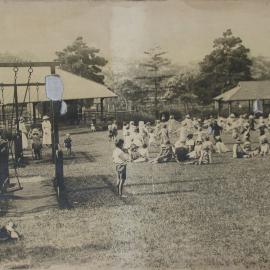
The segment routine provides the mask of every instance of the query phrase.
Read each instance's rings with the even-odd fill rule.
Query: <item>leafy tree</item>
[[[252,66],[251,70],[252,78],[256,80],[270,80],[270,59],[262,56],[257,56],[259,57],[253,57],[252,60]]]
[[[68,46],[62,51],[57,51],[56,54],[58,58],[56,60],[61,62],[61,67],[62,69],[80,76],[85,78],[90,79],[99,83],[104,83],[104,76],[102,73],[102,68],[107,64],[107,60],[103,57],[97,55],[100,51],[98,48],[90,47],[84,42],[82,37],[78,37],[72,44]]]
[[[230,29],[229,29],[224,32],[222,36],[214,40],[213,50],[210,54],[206,56],[200,64],[200,74],[197,79],[196,89],[197,88],[196,93],[205,104],[211,101],[213,97],[235,86],[241,80],[251,80],[251,68],[252,62],[249,56],[250,50],[244,46],[240,37],[235,37]]]
[[[137,84],[131,80],[126,80],[119,86],[118,90],[120,93],[120,95],[125,101],[127,109],[128,107],[129,102],[131,102],[131,108],[134,107],[132,108],[138,109],[143,103],[143,101],[145,94],[141,87]]]
[[[152,96],[154,101],[154,108],[156,117],[158,117],[159,111],[158,109],[159,103],[162,99],[164,95],[164,90],[162,86],[162,82],[168,78],[172,77],[168,68],[171,62],[166,58],[164,56],[167,52],[161,51],[159,47],[156,47],[144,52],[147,57],[145,61],[140,64],[140,65],[145,75],[139,76],[138,75],[137,79],[144,81],[145,87],[145,99],[150,98],[148,102],[151,102]]]
[[[165,99],[169,101],[178,100],[176,99],[180,100],[180,102],[184,104],[185,110],[187,114],[189,110],[189,106],[193,103],[197,101],[197,97],[194,93],[195,85],[196,74],[192,72],[185,72],[173,77],[169,80],[168,85],[167,91],[165,95]]]

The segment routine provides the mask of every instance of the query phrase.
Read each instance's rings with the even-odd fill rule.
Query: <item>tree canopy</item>
[[[204,103],[209,103],[212,99],[214,97],[236,85],[241,80],[251,80],[251,68],[252,62],[249,56],[250,50],[243,45],[241,38],[233,35],[232,31],[229,29],[224,32],[222,36],[214,40],[213,45],[213,50],[210,54],[205,56],[202,62],[199,64],[200,68],[200,73],[197,80],[196,87],[196,93]]]
[[[94,47],[90,47],[84,42],[82,37],[78,37],[73,43],[65,48],[61,51],[56,51],[57,58],[56,60],[61,62],[61,67],[62,69],[70,72],[85,78],[90,79],[99,83],[104,83],[104,76],[102,73],[102,69],[107,63],[107,61],[104,57],[97,55],[100,51],[100,50]]]

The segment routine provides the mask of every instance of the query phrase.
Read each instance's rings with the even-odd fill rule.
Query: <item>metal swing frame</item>
[[[19,113],[18,92],[18,87],[26,86],[25,96],[24,99],[25,99],[28,91],[31,86],[36,86],[37,92],[39,86],[44,86],[46,83],[40,82],[30,83],[31,75],[33,71],[33,67],[50,67],[51,74],[55,74],[55,67],[60,66],[60,62],[53,61],[55,62],[38,62],[4,63],[0,63],[0,68],[12,68],[15,74],[15,78],[14,83],[0,83],[0,87],[3,93],[4,88],[10,87],[14,87],[14,99],[13,108],[15,107],[16,131],[16,136],[20,135],[19,126]],[[52,140],[53,138],[52,147],[52,155],[55,162],[55,153],[58,148],[59,140],[58,126],[58,122],[53,116],[53,133]],[[20,67],[28,67],[29,76],[27,83],[17,83],[16,78],[17,73]],[[16,168],[17,168],[18,163],[17,157],[22,156],[22,148],[20,153],[15,153],[15,172],[18,184],[18,186],[7,191],[12,192],[23,189],[19,180]],[[51,105],[53,110],[52,115],[54,116],[54,109],[57,108],[58,102],[51,101]],[[4,108],[2,107],[2,111],[4,114]],[[6,105],[4,104],[1,105],[4,106]],[[30,99],[30,93],[29,96]],[[21,136],[20,139],[21,141]],[[15,150],[16,152],[16,147]],[[13,152],[12,155],[13,157]]]

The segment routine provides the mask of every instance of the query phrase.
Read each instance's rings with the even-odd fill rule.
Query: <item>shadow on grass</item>
[[[14,260],[14,254],[17,254],[17,258],[24,259],[31,258],[31,265],[24,264],[7,269],[29,269],[33,267],[36,263],[40,263],[40,261],[46,261],[55,259],[62,261],[76,261],[76,256],[81,253],[85,254],[91,252],[106,251],[111,249],[111,244],[109,243],[105,245],[101,244],[88,244],[80,246],[74,247],[60,248],[53,246],[38,246],[29,248],[25,248],[22,244],[21,246],[8,243],[4,243],[0,249],[1,256],[0,261],[0,265],[1,262]],[[74,254],[71,256],[69,255]]]
[[[104,207],[121,206],[127,204],[134,204],[132,197],[126,198],[119,197],[118,195],[116,186],[114,184],[114,178],[110,175],[91,175],[93,176],[81,177],[65,177],[66,196],[68,201],[70,205],[75,207],[80,206],[86,205],[92,207],[97,207],[106,206]]]
[[[90,152],[82,151],[76,151],[71,154],[71,156],[64,155],[64,165],[68,165],[73,163],[90,162],[95,162],[96,160],[96,158],[92,155],[88,153]]]

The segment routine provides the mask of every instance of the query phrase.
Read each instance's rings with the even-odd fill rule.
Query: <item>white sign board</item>
[[[62,100],[63,92],[64,89],[62,81],[59,75],[53,74],[51,75],[47,75],[45,78],[45,88],[46,94],[48,98],[49,99],[53,101],[60,101]]]

